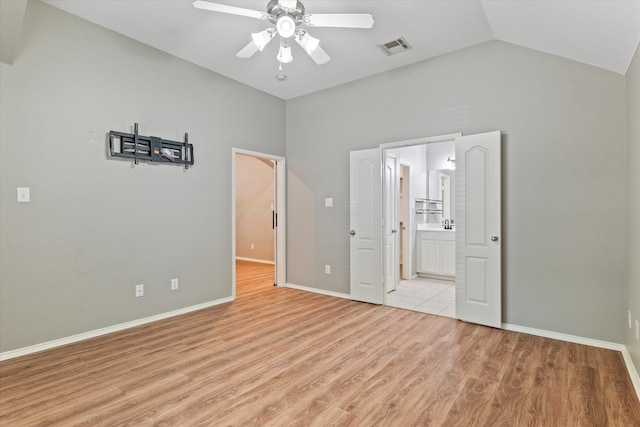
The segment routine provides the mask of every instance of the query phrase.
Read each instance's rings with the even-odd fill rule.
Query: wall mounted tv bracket
[[[171,163],[184,165],[185,169],[194,164],[194,157],[193,144],[188,144],[188,133],[185,133],[185,142],[180,142],[168,140],[152,136],[144,136],[138,135],[138,124],[135,122],[133,134],[115,131],[109,131],[109,143],[110,153],[112,157],[119,157],[133,159],[136,165],[141,160],[164,163]]]

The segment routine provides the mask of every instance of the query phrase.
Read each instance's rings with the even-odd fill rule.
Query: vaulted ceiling
[[[310,34],[317,38],[332,60],[323,66],[315,64],[298,45],[293,46],[293,62],[284,65],[285,82],[276,80],[278,43],[272,43],[248,59],[239,59],[234,55],[250,41],[250,35],[271,26],[268,22],[245,17],[201,10],[193,7],[191,0],[84,0],[43,0],[44,2],[131,38],[283,99],[289,99],[458,50],[495,39],[570,59],[621,74],[625,74],[640,40],[640,0],[551,1],[477,0],[427,0],[357,1],[303,0],[307,13],[371,13],[376,21],[372,29],[308,28]],[[404,37],[413,49],[388,57],[376,46],[399,38]],[[219,0],[216,2],[265,12],[268,1],[237,1]],[[12,28],[15,46],[19,56],[19,29]],[[13,23],[22,21],[19,8],[15,8]],[[3,16],[2,25],[3,40],[8,27]],[[25,0],[7,0],[21,4]]]

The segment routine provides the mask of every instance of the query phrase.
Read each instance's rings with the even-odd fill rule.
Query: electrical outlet
[[[632,318],[630,310],[628,310],[628,324],[630,330],[632,327]]]
[[[253,243],[251,243],[251,249],[254,250],[255,248],[255,244]]]
[[[325,265],[325,272],[326,274],[330,274],[331,272],[331,266],[329,265]]]
[[[171,280],[171,284],[170,289],[173,290],[177,290],[179,287],[178,278],[176,278]]]
[[[636,328],[635,329],[635,334],[637,342],[639,339],[640,341],[640,321],[636,320],[635,323]]]
[[[142,297],[144,294],[144,286],[143,284],[139,284],[135,286],[135,296],[138,297]]]

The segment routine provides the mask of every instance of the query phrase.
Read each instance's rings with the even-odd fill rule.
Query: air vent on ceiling
[[[401,37],[397,39],[377,46],[388,56],[394,55],[412,49],[412,46],[403,38],[405,37]]]

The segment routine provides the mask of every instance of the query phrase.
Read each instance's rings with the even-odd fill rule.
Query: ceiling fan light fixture
[[[297,35],[300,46],[305,50],[307,54],[312,55],[317,49],[320,43],[319,39],[310,36],[308,32],[301,30]]]
[[[293,59],[291,51],[291,48],[288,42],[284,41],[282,41],[280,45],[280,48],[277,56],[277,60],[281,63],[290,63]]]
[[[265,30],[258,33],[252,33],[252,39],[258,49],[262,51],[272,38],[274,37],[275,33],[272,28],[270,28]]]
[[[295,32],[296,25],[294,20],[290,15],[284,14],[277,18],[276,27],[277,31],[280,36],[284,38],[289,38],[293,36]]]

